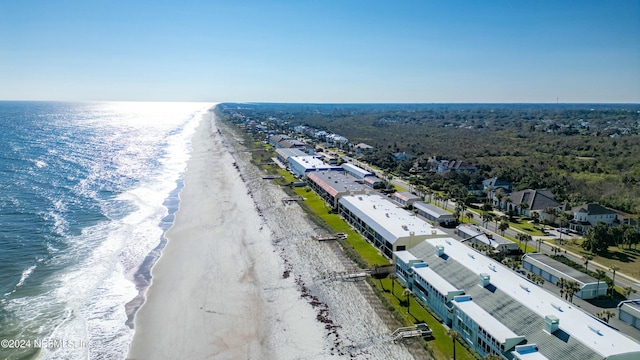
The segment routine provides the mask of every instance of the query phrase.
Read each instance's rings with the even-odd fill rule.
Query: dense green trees
[[[631,213],[640,213],[640,105],[532,104],[402,104],[382,105],[262,104],[220,104],[218,109],[229,117],[238,121],[254,120],[266,124],[270,132],[289,131],[292,125],[304,125],[337,133],[348,138],[352,144],[363,142],[376,147],[373,152],[365,155],[365,160],[386,170],[413,177],[414,184],[420,184],[438,191],[446,190],[455,185],[479,184],[484,178],[496,176],[514,183],[517,190],[528,188],[544,188],[554,192],[557,200],[566,201],[571,205],[587,202],[595,202]],[[428,171],[427,160],[434,156],[441,158],[462,160],[475,164],[479,170],[474,174],[438,176]],[[411,156],[409,160],[396,162],[392,154],[405,151]]]
[[[605,252],[609,246],[627,246],[630,250],[631,246],[635,247],[640,241],[640,234],[638,234],[636,227],[625,224],[619,226],[609,227],[600,222],[595,225],[590,227],[584,235],[584,239],[581,245],[584,250],[597,254]]]

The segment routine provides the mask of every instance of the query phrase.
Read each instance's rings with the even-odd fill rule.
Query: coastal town
[[[637,217],[596,203],[586,203],[575,206],[557,200],[550,190],[539,188],[516,189],[513,183],[497,177],[487,178],[477,185],[465,188],[466,194],[454,196],[413,183],[409,179],[386,172],[365,161],[374,146],[360,142],[352,145],[345,136],[288,121],[288,130],[275,133],[269,121],[278,122],[276,117],[259,122],[228,106],[222,112],[218,106],[218,116],[244,133],[253,144],[253,163],[267,174],[263,180],[277,182],[304,205],[312,197],[320,198],[324,206],[306,209],[322,220],[318,211],[337,216],[355,232],[323,237],[338,241],[340,248],[361,268],[340,276],[344,279],[369,278],[368,285],[377,288],[382,299],[395,297],[400,308],[404,305],[409,315],[415,305],[424,309],[432,321],[430,331],[416,331],[422,323],[408,323],[404,333],[426,338],[426,348],[441,342],[453,343],[454,359],[456,344],[465,348],[471,358],[498,359],[634,359],[640,356],[640,307],[638,273],[625,271],[613,262],[593,260],[604,246],[602,238],[619,233],[614,245],[622,249],[635,249],[639,238]],[[414,163],[412,167],[437,174],[476,172],[474,164],[458,160],[439,159],[434,156],[424,163]],[[445,330],[446,340],[433,334],[434,324]],[[393,153],[397,161],[408,160],[407,153]]]

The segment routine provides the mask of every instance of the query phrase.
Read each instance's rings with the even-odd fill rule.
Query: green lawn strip
[[[591,261],[607,267],[614,265],[620,268],[616,271],[636,278],[640,278],[640,268],[637,261],[633,260],[640,255],[640,251],[632,249],[630,250],[626,249],[622,249],[616,246],[610,246],[608,249],[608,258],[600,255],[592,254],[594,257]],[[554,245],[580,255],[584,255],[588,253],[581,247],[582,239],[575,240],[575,245],[569,242],[565,242],[561,245]],[[617,260],[615,259],[632,259],[626,262]],[[596,267],[589,264],[589,270],[595,269]]]
[[[370,267],[374,265],[387,265],[390,263],[388,259],[381,255],[379,251],[369,243],[337,214],[329,213],[329,206],[316,194],[307,188],[295,188],[295,193],[305,198],[305,203],[313,213],[326,223],[334,233],[345,233],[347,236],[346,242],[358,252],[363,259]]]
[[[432,331],[433,339],[427,341],[428,345],[436,359],[447,359],[452,357],[453,351],[453,344],[451,338],[447,336],[445,327],[418,302],[415,297],[410,297],[409,313],[407,312],[406,297],[402,296],[404,289],[397,281],[393,287],[394,294],[391,293],[392,288],[391,279],[385,278],[381,280],[377,279],[371,279],[370,284],[382,290],[384,298],[393,306],[397,316],[399,315],[406,326],[410,326],[417,323],[426,323]],[[477,359],[474,355],[465,348],[466,344],[456,343],[456,359],[470,360]]]
[[[510,227],[517,229],[526,233],[533,236],[541,236],[545,235],[542,231],[536,228],[534,228],[533,224],[527,223],[509,222]]]
[[[392,184],[397,192],[408,192],[408,189],[405,188],[401,186],[396,184]]]

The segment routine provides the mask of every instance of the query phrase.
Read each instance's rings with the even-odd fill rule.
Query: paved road
[[[536,248],[540,247],[540,252],[553,256],[553,244],[555,239],[560,239],[560,233],[554,229],[549,231],[550,236],[540,237],[535,237],[533,242],[528,245]],[[615,282],[617,286],[624,287],[630,286],[636,290],[637,297],[640,297],[640,280],[634,278],[618,271],[616,274]],[[344,157],[345,161],[353,162],[353,164],[361,167],[373,173],[380,178],[384,178],[382,171],[373,169],[366,164],[355,159]],[[397,185],[410,191],[415,191],[414,186],[396,176],[389,180],[392,184]],[[613,274],[608,265],[596,263],[590,260],[589,265],[590,269],[598,268],[606,272],[608,276],[612,278]],[[571,260],[578,263],[583,264],[584,262],[582,255],[567,251],[564,255]],[[515,239],[519,231],[512,228],[505,230],[505,235]],[[492,222],[487,224],[486,229],[493,232],[497,232],[496,223]],[[455,209],[456,203],[452,200],[447,200],[446,209]],[[544,242],[539,244],[535,241],[539,238],[543,238]],[[480,219],[480,214],[474,211],[476,219]],[[561,235],[566,239],[568,235]],[[449,228],[444,230],[448,232]],[[453,235],[453,231],[449,232]]]

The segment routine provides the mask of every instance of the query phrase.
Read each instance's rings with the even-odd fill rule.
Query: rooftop
[[[458,241],[450,238],[431,238],[408,250],[416,257],[424,260],[427,265],[453,286],[464,290],[482,308],[515,333],[525,336],[528,342],[537,344],[541,354],[550,359],[574,359],[581,360],[606,358],[618,354],[636,354],[640,356],[640,344],[606,325],[580,309],[529,281],[525,278]],[[544,318],[548,315],[555,315],[559,320],[560,329],[551,334],[544,332]],[[486,287],[479,286],[478,277],[483,272],[490,276],[490,285]],[[435,248],[438,245],[444,246],[445,255],[437,256]]]
[[[539,266],[544,265],[549,270],[554,270],[561,277],[577,281],[582,285],[592,283],[597,283],[597,279],[571,267],[551,258],[544,254],[540,253],[528,253],[523,256],[523,260],[526,258],[533,260],[532,262]]]
[[[586,204],[579,206],[573,208],[572,211],[575,212],[585,213],[589,215],[617,215],[616,212],[598,204],[590,203],[592,204]]]
[[[418,201],[413,204],[414,208],[427,212],[435,216],[449,216],[453,217],[453,214],[447,211],[432,204],[422,201]]]
[[[336,196],[337,193],[354,192],[360,192],[371,191],[368,187],[357,181],[358,179],[344,172],[322,170],[311,173],[308,176],[309,179],[315,182],[332,196]]]
[[[628,300],[620,302],[620,303],[617,308],[621,308],[625,311],[629,313],[633,313],[635,317],[639,317],[640,319],[640,299],[636,299],[634,300]]]
[[[453,299],[458,307],[467,314],[473,314],[473,319],[477,324],[488,332],[492,336],[501,343],[505,343],[507,339],[511,339],[521,337],[496,319],[471,299],[467,296],[460,296]]]
[[[325,163],[320,159],[316,157],[312,156],[294,156],[289,158],[289,162],[298,164],[302,166],[307,170],[324,170],[337,169],[341,169],[340,167],[329,165]]]
[[[479,240],[494,247],[504,244],[512,246],[518,246],[515,243],[505,238],[499,236],[495,234],[491,234],[493,238],[489,238],[486,233],[476,226],[461,225],[457,228],[461,231],[468,237],[474,237]]]
[[[397,259],[399,259],[407,265],[410,261],[421,260],[417,258],[411,253],[407,251],[398,251],[394,253],[394,254]]]
[[[274,150],[279,154],[286,159],[286,158],[294,156],[304,156],[308,155],[299,149],[295,148],[278,148]]]
[[[372,173],[352,164],[348,163],[343,163],[342,166],[346,171],[352,172],[358,174],[362,177],[370,176],[373,174]]]
[[[421,199],[421,197],[414,194],[410,192],[397,192],[393,194],[393,196],[406,202],[406,201],[418,199]]]
[[[414,274],[418,275],[430,283],[438,292],[446,297],[450,292],[457,292],[462,293],[463,289],[459,289],[452,285],[448,282],[432,269],[429,267],[414,267]]]
[[[351,195],[343,196],[338,202],[344,206],[372,227],[388,241],[393,242],[399,238],[413,236],[446,236],[446,233],[440,230],[419,218],[414,214],[403,209],[382,195],[375,193],[364,195]]]

